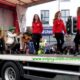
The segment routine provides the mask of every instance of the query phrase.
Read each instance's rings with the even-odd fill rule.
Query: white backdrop
[[[17,9],[18,20],[20,29],[20,32],[25,32],[26,28],[26,9],[28,9],[22,6],[18,5],[17,6],[16,10]]]

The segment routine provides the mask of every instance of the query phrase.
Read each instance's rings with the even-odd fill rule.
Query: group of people
[[[69,26],[71,27],[71,26],[69,23],[68,26],[65,25],[62,19],[61,18],[61,12],[59,11],[57,12],[56,13],[54,17],[52,31],[57,42],[57,48],[56,52],[61,53],[65,52],[63,51],[64,37],[64,36],[68,36],[71,32],[71,31],[66,29],[66,27],[70,27]],[[32,31],[33,35],[33,41],[36,52],[39,50],[39,46],[40,39],[42,36],[41,35],[43,28],[42,29],[42,24],[38,16],[38,15],[34,18],[37,19],[33,22],[32,29],[33,33]],[[74,51],[75,53],[73,54],[78,55],[79,54],[79,50],[80,38],[80,7],[78,7],[77,12],[77,23],[75,24],[77,24],[76,28],[77,32],[73,41],[75,43],[75,47]],[[34,36],[35,34],[35,38]],[[37,42],[38,40],[38,44]],[[37,43],[38,45],[36,45]],[[39,22],[41,23],[38,23]]]
[[[28,27],[26,31],[27,32],[22,33],[18,32],[17,34],[15,31],[15,27],[9,27],[9,30],[5,32],[7,33],[4,32],[6,31],[0,30],[1,33],[0,34],[0,52],[3,53],[5,51],[9,53],[15,53],[13,54],[18,53],[26,53],[26,52],[29,47],[29,42],[33,42],[34,48],[34,52],[33,53],[37,54],[39,49],[39,44],[42,37],[41,34],[43,30],[42,23],[38,15],[36,14],[35,13],[32,24],[32,28],[30,28]]]
[[[3,32],[0,30],[0,50],[1,52],[7,49],[12,50],[10,51],[17,52],[15,51],[20,52],[26,51],[26,50],[28,46],[24,46],[27,45],[28,45],[29,42],[32,41],[34,46],[34,51],[35,49],[34,53],[37,54],[38,54],[38,52],[40,47],[39,43],[40,45],[40,41],[42,37],[43,26],[41,21],[38,15],[39,14],[35,14],[33,18],[32,26],[31,30],[30,28],[28,29],[27,30],[25,33],[15,33],[15,28],[12,27],[11,29],[10,27],[6,34],[6,38],[4,38],[4,35],[3,36],[2,33],[4,34],[4,32]],[[52,31],[55,36],[54,36],[57,42],[57,52],[59,53],[63,53],[64,36],[69,34],[68,33],[68,32],[64,23],[62,19],[61,18],[61,12],[60,11],[56,12],[56,13],[54,17]],[[77,14],[77,25],[76,29],[77,27],[77,31],[74,41],[75,45],[75,49],[76,53],[74,54],[79,54],[79,45],[80,41],[79,43],[80,39],[80,7],[78,7]],[[7,47],[5,45],[6,43]]]

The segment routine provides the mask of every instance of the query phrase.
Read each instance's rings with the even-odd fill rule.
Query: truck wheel
[[[19,70],[16,65],[16,64],[12,62],[8,62],[4,64],[1,72],[2,78],[2,80],[20,80],[20,77]]]

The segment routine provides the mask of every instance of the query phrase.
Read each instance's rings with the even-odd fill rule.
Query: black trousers
[[[78,52],[79,52],[79,48],[80,40],[80,31],[77,31],[77,33],[74,39],[75,47],[75,51]]]
[[[41,37],[41,34],[33,34],[32,36],[34,47],[35,51],[37,52],[39,49],[39,45]]]
[[[64,37],[63,33],[55,33],[55,37],[57,41],[57,50],[61,52],[63,52],[63,49],[62,49],[64,42]]]
[[[20,43],[16,43],[11,49],[14,51],[20,51]]]
[[[0,38],[0,52],[3,53],[1,52],[5,51],[5,42],[3,38]]]

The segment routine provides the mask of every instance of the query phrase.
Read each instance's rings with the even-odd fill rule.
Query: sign
[[[52,31],[52,27],[47,27],[49,28],[44,28],[43,33],[42,31],[42,35],[52,35],[53,34]]]

